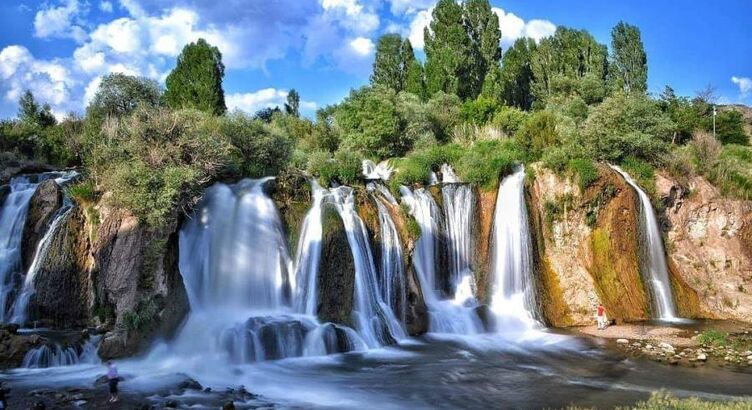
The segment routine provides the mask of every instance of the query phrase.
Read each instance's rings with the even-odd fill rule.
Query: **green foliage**
[[[609,68],[609,76],[614,88],[629,93],[633,92],[640,93],[645,93],[647,89],[647,58],[641,38],[640,29],[634,26],[621,21],[612,29],[611,56]]]
[[[465,182],[476,184],[482,188],[491,189],[498,185],[500,177],[512,173],[515,167],[525,159],[525,151],[513,140],[508,139],[501,141],[484,141],[478,142],[466,149],[456,162],[455,170],[461,179]]]
[[[692,137],[693,132],[700,130],[706,130],[713,125],[709,120],[712,113],[712,107],[705,101],[699,98],[692,100],[686,97],[680,97],[676,95],[671,87],[666,86],[664,90],[661,94],[658,103],[662,110],[667,113],[675,125],[672,136],[672,142],[677,143],[684,143]]]
[[[88,179],[84,179],[83,181],[70,185],[65,188],[66,194],[76,200],[76,202],[91,203],[95,201],[97,195],[96,193],[96,189],[92,180]]]
[[[417,184],[428,185],[430,172],[438,169],[443,163],[454,164],[463,155],[463,151],[459,146],[452,144],[445,145],[437,145],[425,147],[421,147],[411,152],[405,157],[395,161],[395,168],[398,170],[390,180],[390,184],[393,191],[397,191],[400,185],[412,185]]]
[[[655,192],[655,168],[649,163],[636,157],[627,157],[622,161],[621,166],[632,178],[636,180],[641,187],[652,196]]]
[[[716,119],[716,134],[718,139],[724,144],[730,144],[749,145],[749,138],[744,129],[744,119],[742,114],[739,110],[731,109],[729,110],[724,110],[719,112]]]
[[[330,153],[323,151],[318,151],[310,154],[307,166],[307,171],[312,175],[318,178],[321,185],[327,187],[336,182],[337,184],[351,185],[359,181],[361,177],[361,157],[356,154],[346,150],[338,150],[333,157]]]
[[[300,97],[298,93],[295,89],[291,89],[288,93],[284,107],[285,107],[285,112],[289,115],[296,117],[300,117],[299,105],[300,107]]]
[[[440,91],[456,95],[463,99],[474,96],[472,92],[478,88],[478,77],[473,74],[478,66],[477,55],[473,53],[473,47],[470,38],[464,25],[465,19],[463,6],[452,0],[439,0],[433,9],[430,27],[424,29],[426,61],[425,70],[427,92],[430,96]]]
[[[528,114],[520,109],[515,107],[504,106],[499,107],[492,120],[492,125],[499,128],[502,132],[508,136],[513,136],[522,126],[525,122],[528,116]]]
[[[675,126],[669,117],[662,111],[656,102],[643,95],[628,95],[621,93],[617,93],[595,108],[585,122],[582,132],[584,146],[589,156],[595,159],[614,162],[619,162],[627,157],[635,157],[656,164],[665,156],[668,149],[667,142],[671,141],[672,131]]]
[[[752,199],[752,147],[728,144],[724,146],[719,156],[718,160],[708,175],[709,179],[722,189],[721,191],[728,196],[748,200]]]
[[[218,48],[209,44],[203,39],[196,41],[185,46],[178,58],[176,67],[166,78],[166,89],[164,95],[164,99],[167,105],[175,109],[186,108],[191,108],[221,116],[226,110],[224,94],[222,83],[225,68],[222,62],[222,56]]]
[[[559,142],[559,134],[557,130],[557,121],[556,116],[551,112],[547,110],[536,112],[529,116],[517,133],[516,138],[519,143],[528,153],[531,158],[539,158],[544,150],[555,145]]]
[[[145,331],[150,329],[155,325],[159,315],[160,309],[158,303],[152,298],[140,302],[134,311],[126,312],[123,316],[123,324],[128,331]]]
[[[466,0],[464,4],[464,22],[466,30],[470,39],[472,60],[467,63],[475,64],[471,69],[472,85],[469,96],[477,96],[486,82],[486,78],[493,69],[498,69],[502,53],[500,46],[501,34],[499,27],[499,18],[492,10],[488,0]]]
[[[18,120],[27,125],[36,126],[43,128],[54,126],[57,122],[51,111],[51,108],[47,103],[40,107],[30,90],[26,90],[19,100]]]
[[[370,78],[371,84],[374,86],[378,85],[386,87],[398,92],[404,89],[404,69],[402,59],[402,39],[400,35],[395,33],[389,33],[380,37],[377,43],[375,57],[373,65],[373,71]]]
[[[234,161],[234,166],[238,167],[237,173],[242,176],[257,177],[276,175],[286,166],[292,154],[293,146],[293,141],[278,127],[266,125],[259,120],[255,120],[240,112],[236,112],[225,117],[220,120],[219,132],[228,138],[231,143],[237,150],[238,158]]]
[[[480,95],[476,100],[467,100],[461,105],[460,112],[461,117],[464,121],[478,125],[483,125],[492,119],[499,109],[498,103],[494,100]]]
[[[159,106],[162,92],[160,86],[156,81],[142,77],[131,76],[119,73],[115,73],[104,76],[93,99],[87,108],[87,116],[99,122],[108,116],[122,117],[130,114],[141,104],[151,107]]]
[[[718,346],[725,346],[728,342],[728,333],[727,333],[712,329],[708,329],[701,332],[697,339],[699,343],[704,344]]]
[[[599,178],[598,170],[592,160],[581,158],[573,159],[568,162],[567,167],[570,172],[577,176],[578,185],[581,191],[583,191]]]
[[[436,92],[427,103],[427,109],[433,126],[436,139],[440,142],[445,142],[450,141],[453,129],[459,122],[461,105],[461,101],[456,95],[448,94],[441,92]]]
[[[534,39],[522,37],[516,40],[512,47],[504,53],[500,80],[503,96],[503,101],[508,105],[517,107],[524,110],[529,110],[533,103],[532,85],[534,76],[532,68],[532,59],[537,47]]]

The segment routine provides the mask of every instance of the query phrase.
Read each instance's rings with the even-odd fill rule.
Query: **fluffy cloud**
[[[412,14],[424,9],[431,7],[435,2],[435,0],[390,0],[391,5],[390,9],[392,13],[396,15],[405,14]]]
[[[373,42],[370,39],[362,37],[358,37],[349,42],[350,47],[359,55],[363,56],[367,56],[373,53],[375,46]]]
[[[263,108],[270,107],[284,107],[288,91],[274,88],[266,88],[254,92],[246,93],[236,93],[226,95],[226,104],[229,110],[240,110],[252,114]],[[314,111],[316,108],[316,103],[308,101],[300,101],[300,107],[302,111]]]
[[[113,6],[111,2],[109,1],[101,1],[99,4],[99,9],[103,12],[108,13],[112,13],[113,11]]]
[[[543,38],[553,35],[556,29],[556,25],[547,20],[534,19],[526,22],[522,19],[511,12],[507,13],[503,9],[494,7],[492,10],[499,18],[502,35],[501,45],[503,49],[506,49],[514,43],[518,38],[525,37],[533,38],[535,41],[539,41]]]
[[[554,34],[557,26],[548,20],[533,19],[526,22],[521,18],[512,13],[505,12],[502,8],[493,7],[492,10],[498,17],[502,34],[501,45],[504,50],[510,47],[518,38],[525,37],[530,37],[537,41]],[[431,23],[433,9],[429,8],[416,13],[412,19],[406,34],[410,40],[414,48],[419,49],[424,48],[424,30]]]
[[[69,99],[72,90],[77,84],[66,67],[58,61],[54,60],[50,61],[38,60],[33,57],[29,50],[22,46],[13,45],[4,48],[0,53],[0,75],[2,86],[3,97],[6,101],[15,102],[26,89],[32,89],[39,100],[50,103],[54,107],[62,107]]]
[[[79,16],[85,12],[85,7],[81,6],[77,0],[68,0],[56,7],[45,4],[36,14],[34,20],[34,36],[41,38],[57,37],[60,38],[71,38],[78,42],[83,42],[86,38],[86,33],[83,27],[78,24]]]
[[[745,98],[752,93],[752,78],[746,77],[739,77],[733,76],[731,79],[732,82],[738,86],[742,98]]]

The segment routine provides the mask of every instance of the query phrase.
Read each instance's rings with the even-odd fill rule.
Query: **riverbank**
[[[672,365],[703,366],[707,364],[738,368],[752,368],[752,325],[734,321],[707,321],[693,322],[668,323],[650,322],[631,324],[614,325],[599,331],[596,326],[591,326],[576,328],[575,333],[607,342],[629,356],[637,356]]]

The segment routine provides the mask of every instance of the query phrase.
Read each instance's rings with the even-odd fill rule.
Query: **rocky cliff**
[[[22,242],[22,268],[25,273],[31,264],[38,244],[46,232],[53,217],[61,206],[63,201],[63,193],[61,187],[53,180],[46,180],[38,185],[29,203],[27,214],[26,222],[24,226]]]
[[[752,201],[734,200],[722,197],[717,189],[702,177],[692,177],[685,188],[665,174],[659,173],[656,178],[656,191],[663,204],[662,222],[674,290],[676,294],[681,316],[743,320],[751,323],[752,319]]]

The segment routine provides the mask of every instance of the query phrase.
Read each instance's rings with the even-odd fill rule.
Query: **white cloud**
[[[392,14],[398,15],[403,14],[412,14],[424,9],[431,7],[435,2],[435,0],[391,0],[391,10]]]
[[[499,17],[500,27],[502,34],[501,45],[503,49],[509,48],[518,38],[525,37],[533,38],[536,42],[546,37],[553,35],[556,29],[556,25],[547,20],[535,19],[526,22],[521,18],[510,12],[506,13],[503,9],[494,7],[492,10]]]
[[[362,37],[358,37],[349,42],[350,47],[358,54],[362,56],[366,56],[371,54],[374,50],[375,46],[373,42],[370,39]]]
[[[70,74],[69,70],[57,60],[48,61],[35,59],[28,49],[22,46],[13,45],[4,48],[0,53],[0,74],[2,78],[0,86],[4,99],[9,102],[15,102],[27,88],[31,90],[39,100],[50,104],[55,108],[59,108],[69,101],[72,88],[76,86],[77,82]],[[56,111],[66,111],[60,109]]]
[[[113,6],[111,2],[109,1],[101,1],[99,4],[99,9],[103,12],[108,13],[112,13],[113,11]]]
[[[230,111],[239,110],[252,114],[264,108],[271,107],[278,107],[283,108],[288,94],[287,90],[271,88],[265,88],[254,92],[246,93],[235,93],[226,95],[226,105]],[[306,101],[300,101],[300,108],[305,111],[314,111],[317,107],[314,102]]]
[[[432,16],[433,8],[428,8],[430,9],[423,10],[417,13],[411,22],[409,28],[408,37],[414,49],[423,49],[425,45],[424,40],[424,29],[429,26],[432,20]]]
[[[85,12],[84,8],[78,2],[78,0],[67,0],[56,8],[46,4],[36,13],[34,20],[35,36],[41,38],[48,38],[53,37],[74,39],[77,42],[83,42],[86,38],[86,32],[78,23],[79,16]]]
[[[752,93],[752,78],[746,77],[740,77],[732,76],[731,81],[739,87],[740,95],[741,93],[741,98],[745,98]]]

